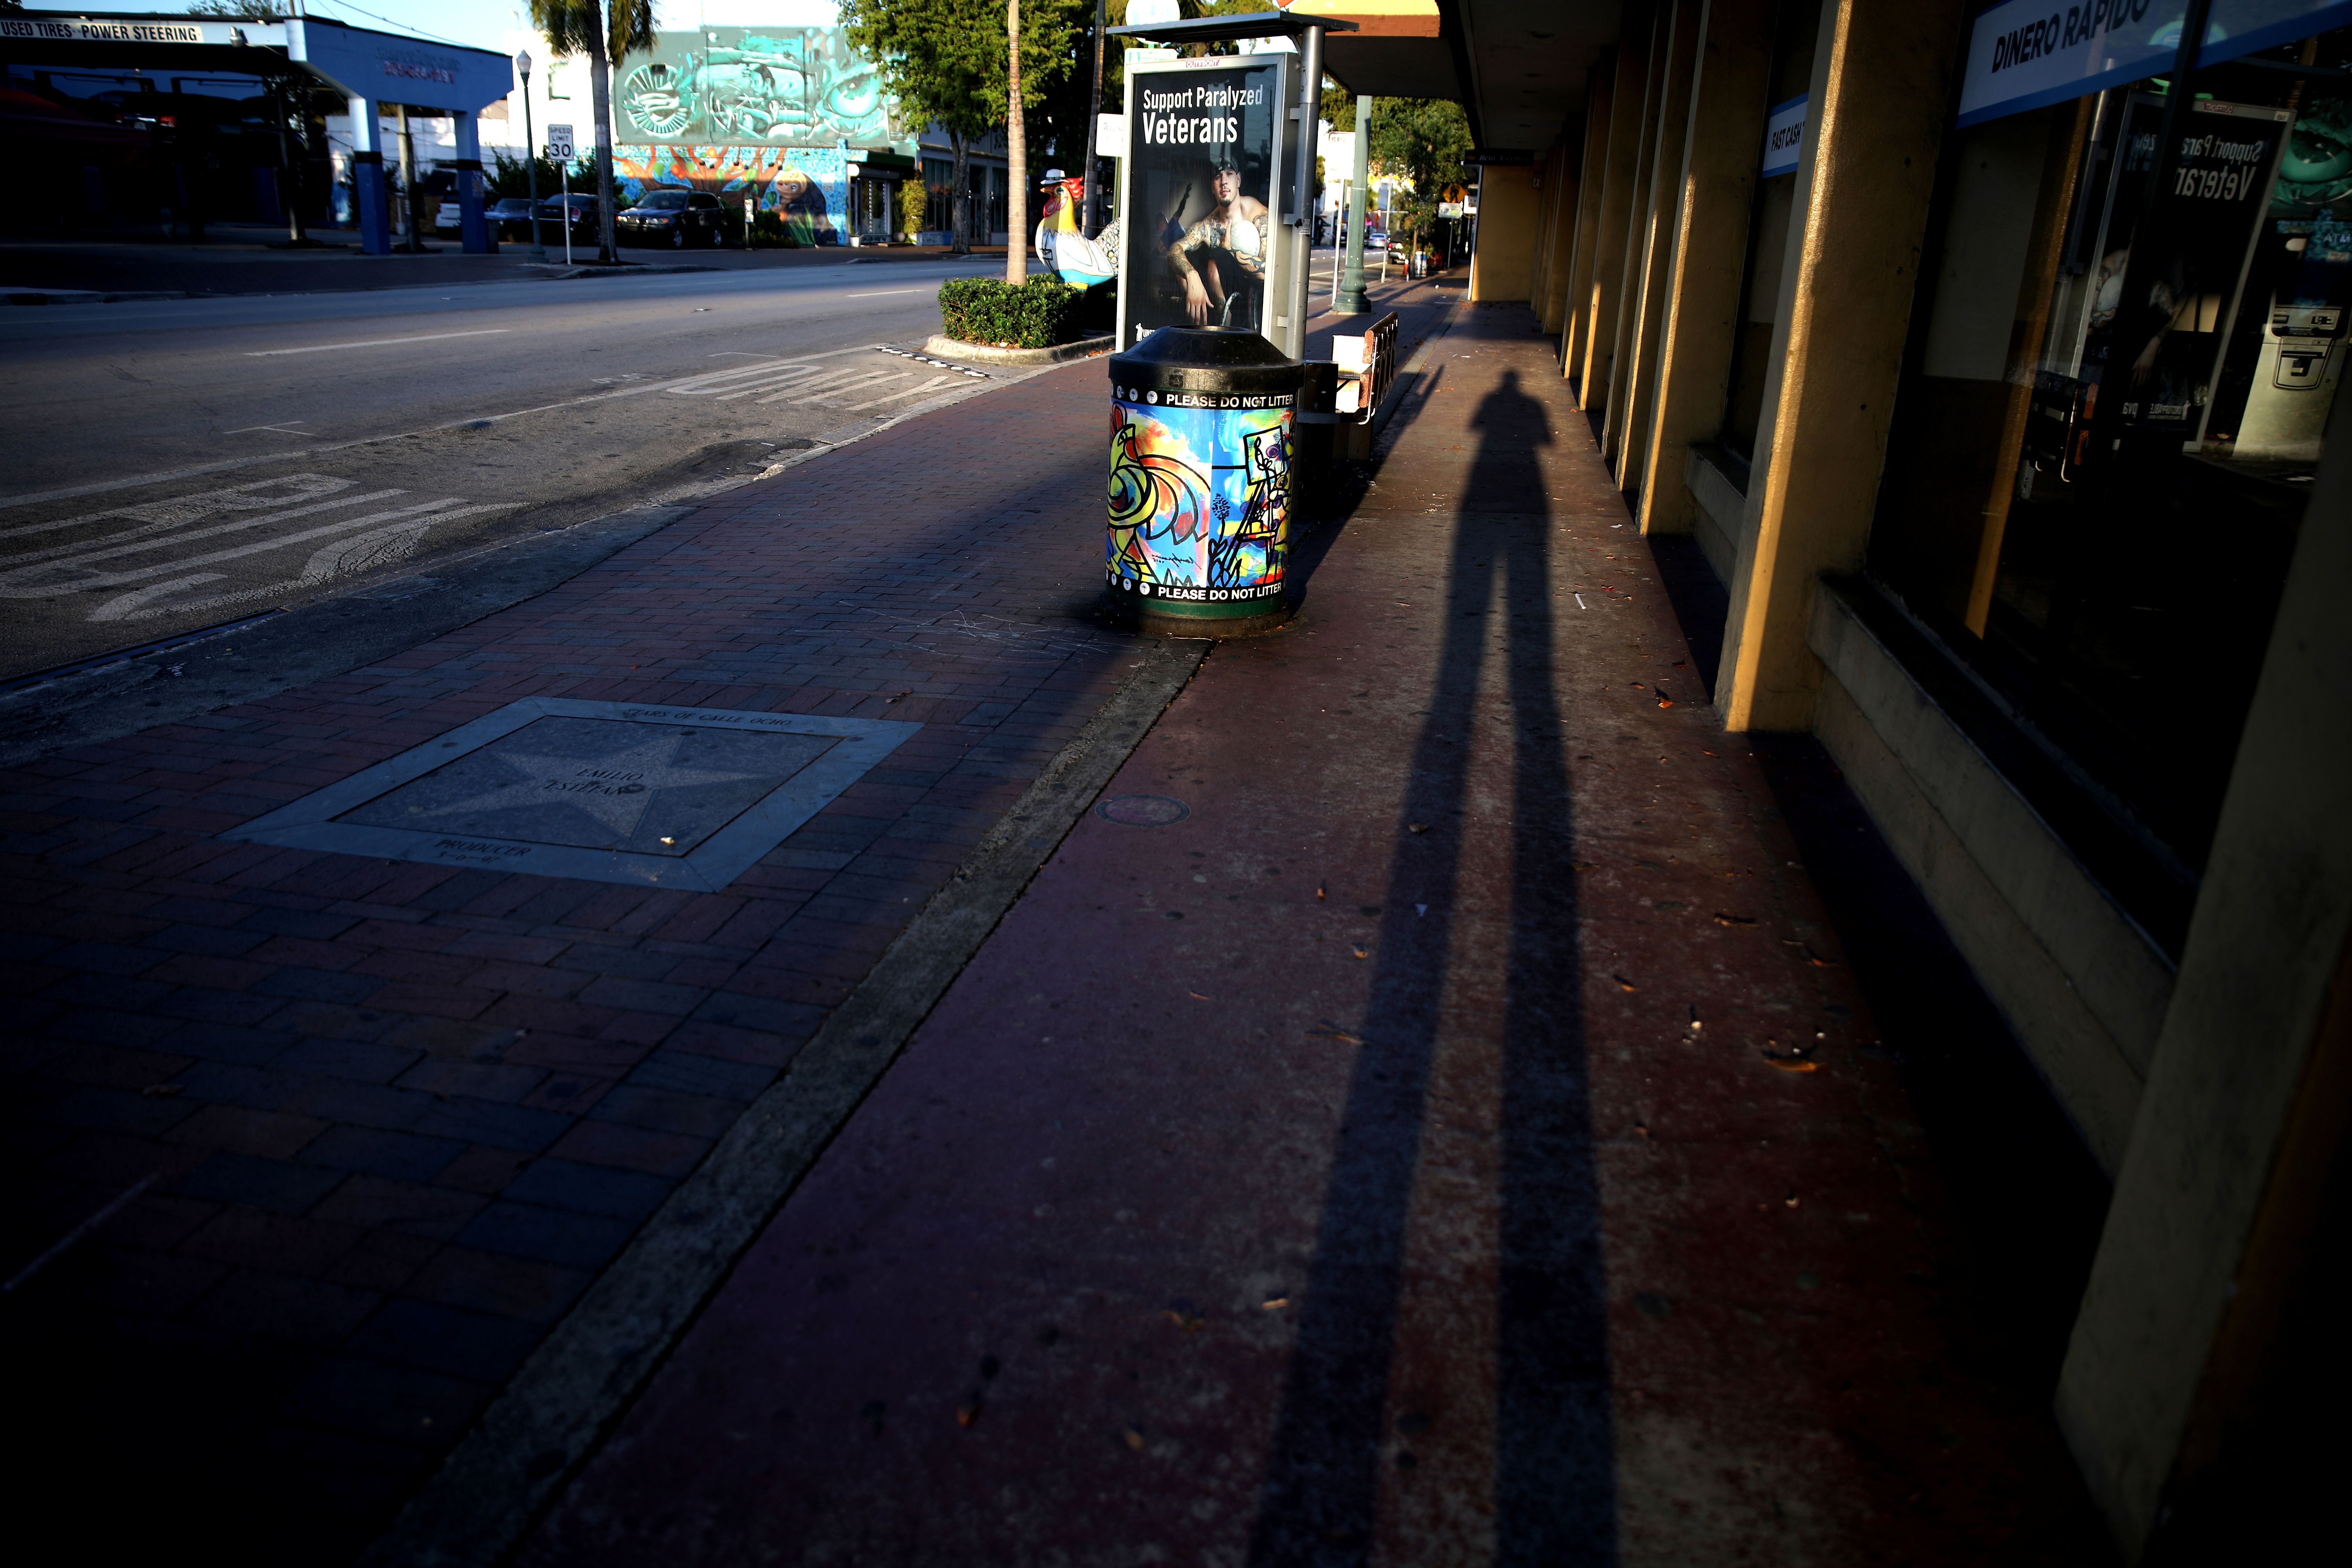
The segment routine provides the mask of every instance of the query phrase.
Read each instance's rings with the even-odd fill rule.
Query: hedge
[[[1086,291],[1041,274],[1015,288],[1000,279],[969,278],[950,280],[941,287],[939,297],[945,336],[972,344],[1013,348],[1044,348],[1073,341],[1079,337],[1078,310]]]

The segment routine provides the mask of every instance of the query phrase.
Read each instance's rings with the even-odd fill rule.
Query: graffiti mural
[[[614,109],[622,139],[710,144],[789,146],[820,143],[880,144],[891,134],[879,75],[872,65],[856,55],[838,28],[706,27],[693,31],[659,31],[648,54],[629,57],[618,77]]]
[[[773,147],[752,145],[624,145],[614,147],[614,178],[624,202],[635,202],[655,188],[682,188],[716,194],[730,207],[751,196],[760,211],[777,213],[795,239],[803,246],[838,243],[840,222],[847,208],[847,163],[840,148]]]
[[[1111,433],[1107,571],[1111,587],[1151,596],[1194,601],[1253,600],[1281,593],[1286,547],[1293,414],[1289,406],[1238,411],[1153,406],[1115,400]]]

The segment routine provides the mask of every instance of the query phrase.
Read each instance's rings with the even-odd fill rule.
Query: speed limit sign
[[[550,124],[546,155],[551,161],[569,163],[574,157],[573,129],[571,124]]]

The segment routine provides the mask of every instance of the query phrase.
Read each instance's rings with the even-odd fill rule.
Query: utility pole
[[[1097,142],[1105,51],[1104,27],[1107,20],[1107,0],[1097,0],[1094,31],[1094,53],[1087,133],[1084,196],[1084,231],[1087,237],[1093,238],[1102,227],[1097,175]]]
[[[1007,0],[1008,52],[1008,251],[1004,281],[1017,287],[1024,282],[1026,275],[1029,182],[1020,51],[1020,0]]]
[[[1356,101],[1355,135],[1352,151],[1352,200],[1344,210],[1347,226],[1345,262],[1330,310],[1334,315],[1364,313],[1369,309],[1365,293],[1363,256],[1369,191],[1369,151],[1373,101],[1370,95],[1359,95]]]

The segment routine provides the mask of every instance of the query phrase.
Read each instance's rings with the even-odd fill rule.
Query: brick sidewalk
[[[1915,979],[1898,962],[1857,974],[1844,939],[1875,953],[1867,909],[1830,906],[1803,866],[1800,837],[1857,832],[1819,754],[1720,732],[1672,607],[1526,311],[1485,306],[1440,340],[1366,500],[1323,550],[1286,631],[1218,647],[1104,793],[1181,798],[1190,815],[1160,827],[1081,820],[522,1552],[530,1568],[594,1563],[2103,1563],[2111,1554],[2045,1411],[2044,1369],[1970,1316],[1969,1259],[1897,1058],[1936,1033],[1872,1002]],[[1998,1076],[2000,1042],[1979,1037],[1968,1071]]]
[[[551,594],[347,677],[22,766],[1,781],[11,1200],[1,1262],[11,1276],[131,1191],[137,1195],[6,1298],[21,1344],[41,1346],[18,1418],[41,1441],[23,1483],[91,1519],[87,1543],[143,1557],[194,1541],[236,1540],[247,1562],[341,1561],[383,1523],[557,1320],[1123,676],[1129,639],[1097,618],[1104,370],[1070,366],[919,419],[714,501]],[[720,893],[663,890],[271,847],[217,836],[525,696],[911,721],[923,730]]]

